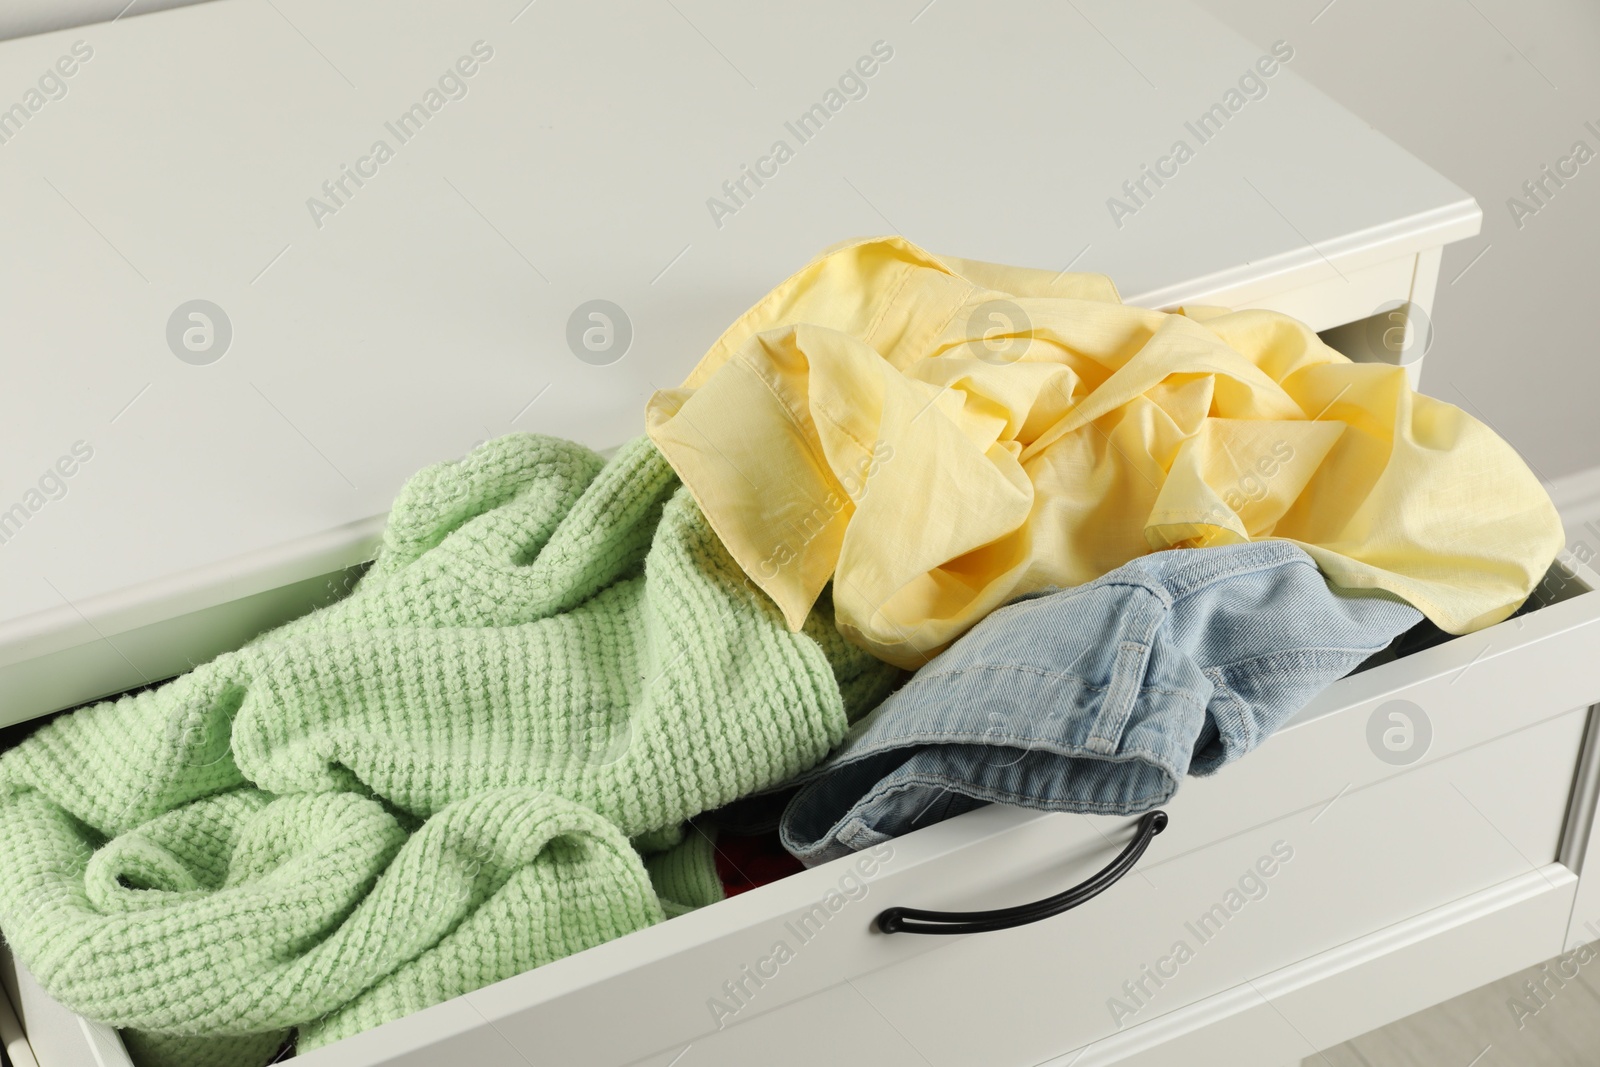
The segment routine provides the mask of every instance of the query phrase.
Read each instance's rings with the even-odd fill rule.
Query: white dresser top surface
[[[608,448],[640,432],[648,393],[677,383],[731,319],[824,247],[843,238],[895,230],[936,252],[1044,268],[1104,271],[1131,302],[1166,304],[1206,292],[1202,279],[1301,260],[1477,211],[1468,195],[1298,78],[1293,60],[1240,87],[1263,52],[1182,0],[1025,0],[986,8],[959,0],[748,5],[709,0],[385,2],[372,0],[224,0],[0,44],[0,109],[0,160],[0,193],[8,206],[0,262],[5,384],[0,391],[0,517],[0,587],[0,664],[114,631],[141,600],[242,595],[350,552],[411,472],[511,430],[541,431]],[[625,310],[633,336],[621,359],[578,359],[567,340],[574,309],[600,298]],[[1192,156],[1139,204],[1123,190],[1182,139]],[[232,335],[220,359],[200,320],[168,321],[194,299],[222,308]],[[1192,126],[1214,104],[1238,109],[1203,143]],[[747,166],[768,176],[729,197]],[[827,116],[796,128],[814,104]],[[1109,197],[1134,209],[1114,220]]]

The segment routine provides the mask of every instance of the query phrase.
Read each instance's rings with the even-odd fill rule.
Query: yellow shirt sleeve
[[[655,393],[647,409],[647,432],[685,482],[738,563],[798,628],[830,579],[839,628],[856,643],[891,663],[917,668],[999,605],[1030,590],[1081,585],[1148,551],[1278,537],[1301,545],[1335,584],[1398,594],[1450,633],[1467,632],[1507,617],[1529,594],[1564,542],[1559,517],[1540,484],[1504,440],[1454,406],[1412,391],[1401,368],[1351,362],[1302,324],[1280,313],[1199,308],[1167,313],[1124,306],[1108,279],[936,257],[900,238],[875,238],[836,245],[776,288],[725,332],[680,388]]]

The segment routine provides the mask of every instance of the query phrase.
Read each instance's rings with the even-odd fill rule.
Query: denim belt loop
[[[1094,717],[1086,745],[1092,751],[1109,755],[1117,751],[1136,705],[1156,634],[1170,611],[1170,602],[1163,589],[1141,582],[1136,585],[1126,611],[1120,614],[1118,631],[1107,638],[1117,642],[1114,670]]]

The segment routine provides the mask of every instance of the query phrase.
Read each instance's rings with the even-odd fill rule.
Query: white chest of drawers
[[[224,1],[0,45],[0,85],[27,113],[0,123],[0,188],[14,206],[0,263],[7,388],[0,407],[0,726],[176,673],[313,604],[368,554],[392,493],[413,469],[515,428],[611,446],[640,431],[644,397],[678,380],[730,319],[821,247],[852,234],[898,229],[927,248],[973,258],[1110,273],[1131,303],[1267,306],[1308,320],[1355,358],[1395,358],[1393,305],[1430,309],[1443,245],[1477,232],[1473,199],[1296,78],[1292,41],[1264,56],[1185,3],[827,4],[779,12],[708,3],[378,5]],[[1048,895],[1099,867],[1130,833],[1129,821],[985,809],[897,840],[862,898],[829,915],[778,975],[758,985],[741,978],[840,879],[838,864],[813,870],[408,1017],[303,1058],[310,1064],[896,1064],[1283,1063],[1556,952],[1600,914],[1600,887],[1582,874],[1597,786],[1587,705],[1600,699],[1600,601],[1586,572],[1550,584],[1550,607],[1339,682],[1263,750],[1216,779],[1188,783],[1138,871],[1086,908],[1019,930],[949,939],[876,934],[869,922],[882,906],[991,907]],[[625,354],[581,359],[565,336],[574,309],[597,297],[621,306],[632,330]],[[1385,762],[1366,739],[1399,699],[1423,710],[1433,733],[1415,762]],[[115,1036],[36,1008],[24,1023],[52,1029],[36,1046],[114,1062]],[[93,452],[35,509],[27,491],[80,441]],[[1287,850],[1260,898],[1226,908],[1240,875]],[[218,359],[220,318],[168,320],[196,298],[220,307],[231,337]],[[75,70],[30,109],[26,92],[65,55]],[[1222,901],[1229,918],[1203,939],[1189,928]]]

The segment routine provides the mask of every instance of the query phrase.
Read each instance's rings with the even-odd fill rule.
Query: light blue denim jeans
[[[1330,589],[1310,557],[1288,541],[1267,541],[1152,553],[1078,588],[1032,594],[995,611],[854,726],[840,750],[805,776],[780,819],[783,845],[811,866],[992,802],[1056,811],[1127,814],[1145,811],[1170,799],[1185,773],[1209,774],[1257,746],[1316,694],[1422,619],[1420,612],[1389,594]]]

